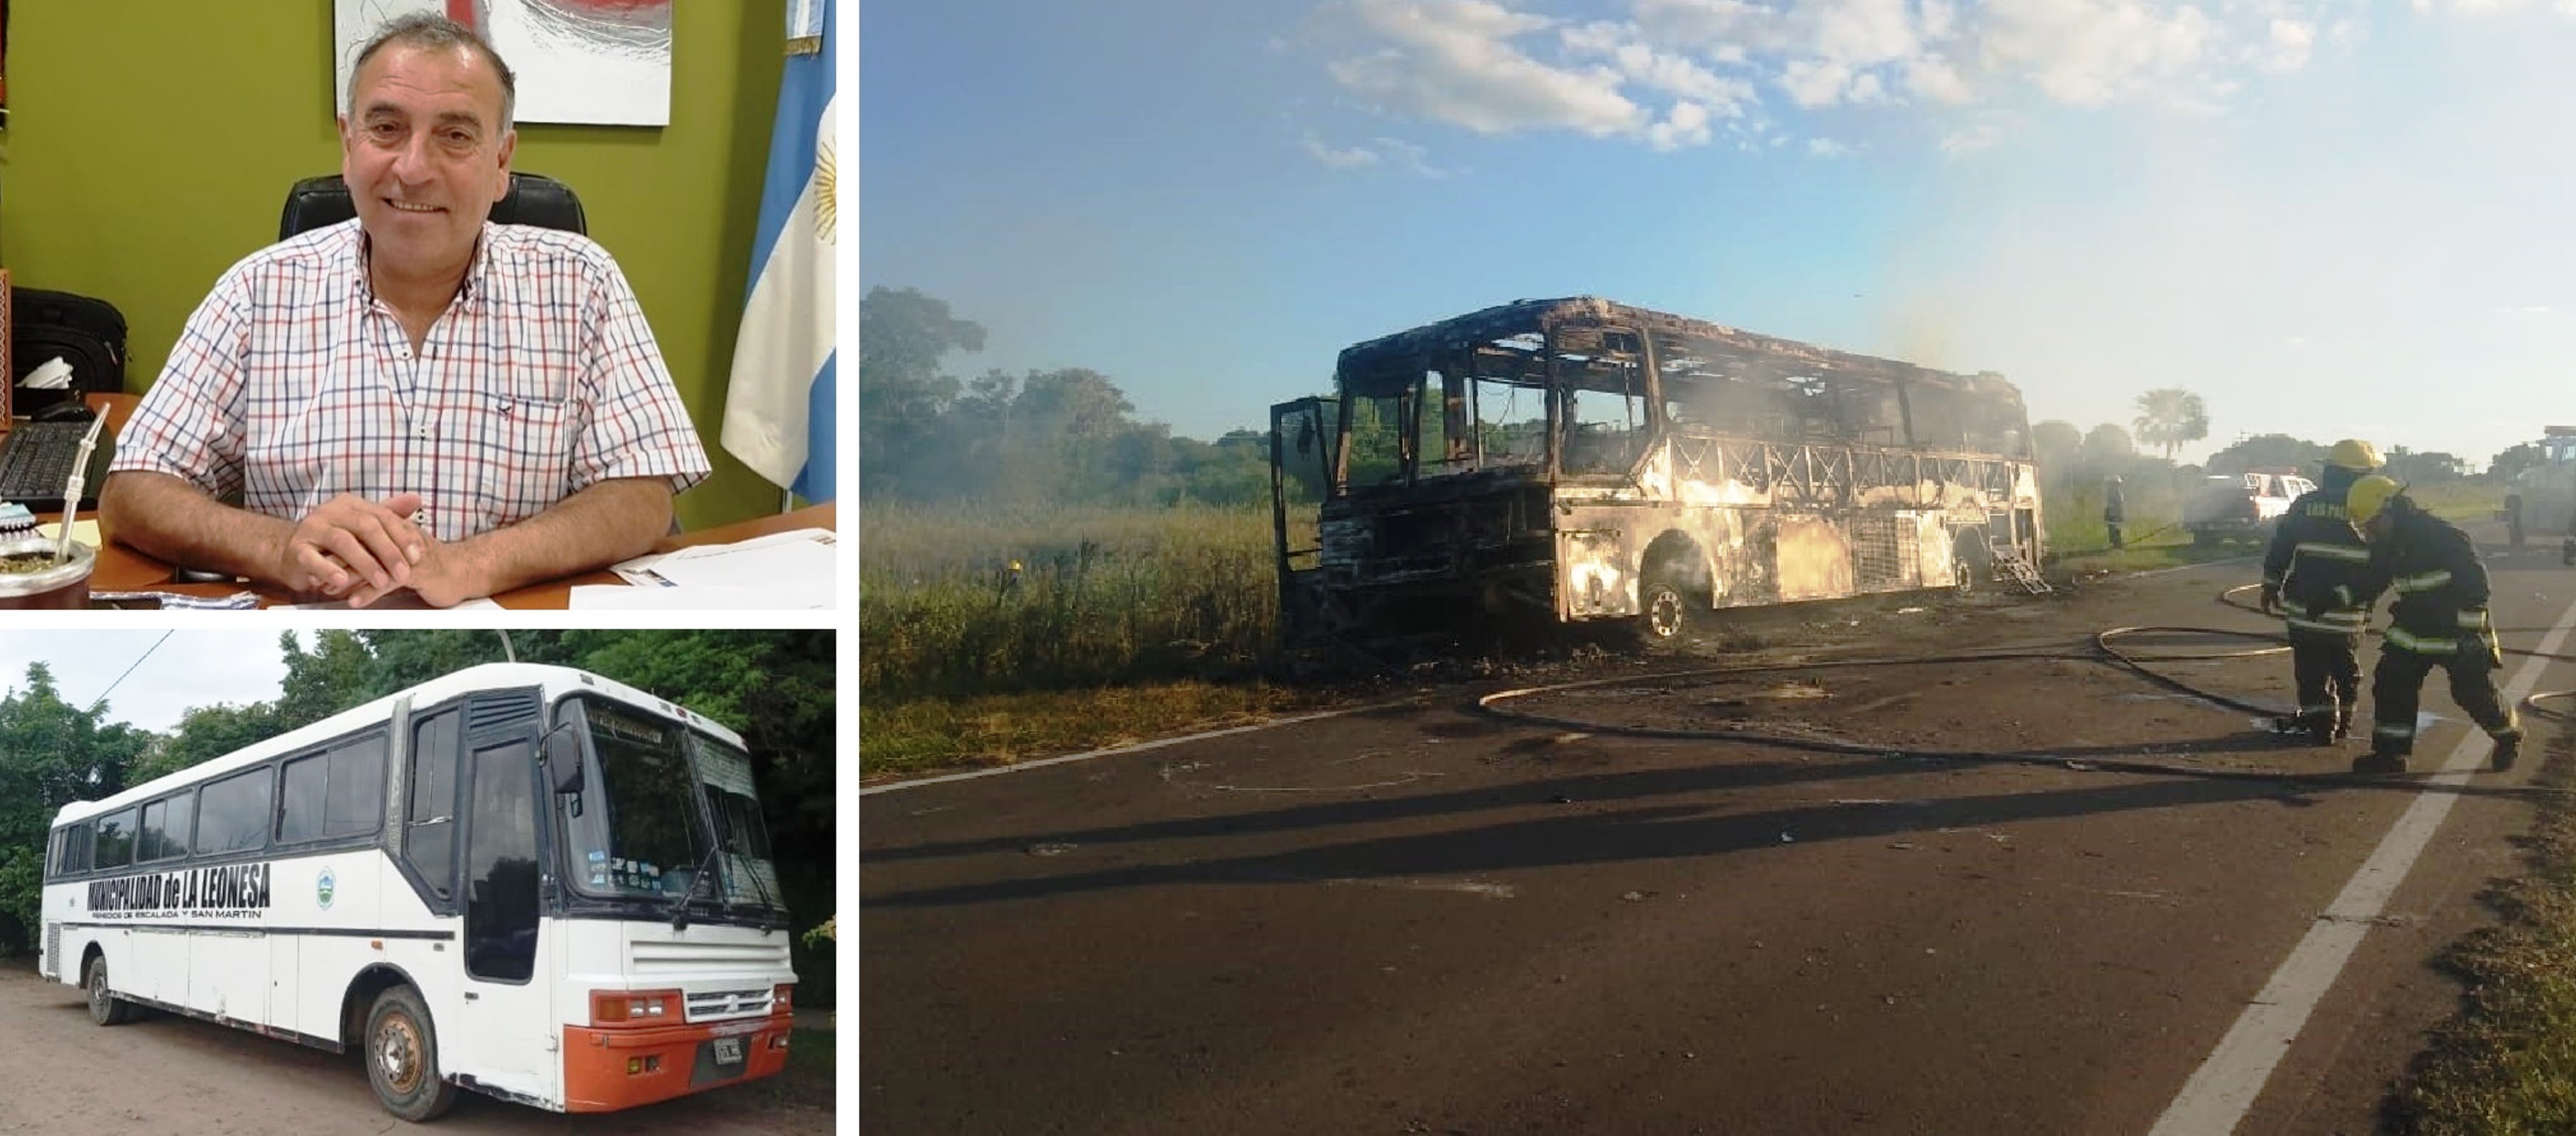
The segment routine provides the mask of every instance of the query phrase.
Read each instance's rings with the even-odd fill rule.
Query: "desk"
[[[111,540],[100,552],[90,585],[93,591],[166,591],[211,598],[229,595],[247,589],[259,593],[264,607],[294,602],[294,598],[276,588],[241,584],[183,584],[171,582],[172,566]],[[836,505],[827,502],[782,514],[769,515],[661,540],[651,550],[657,553],[695,545],[727,543],[802,528],[836,530]],[[572,586],[595,584],[616,585],[624,582],[609,571],[601,570],[529,586],[491,597],[503,607],[514,609],[566,609]]]

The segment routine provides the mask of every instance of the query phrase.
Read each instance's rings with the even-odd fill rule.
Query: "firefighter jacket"
[[[2264,563],[2264,587],[2282,601],[2286,626],[2294,633],[2331,636],[2357,641],[2365,626],[2371,596],[2370,548],[2348,520],[2342,494],[2318,490],[2305,493],[2291,503],[2281,518]]]
[[[2395,591],[2385,645],[2437,658],[2483,656],[2494,666],[2502,663],[2489,611],[2490,579],[2465,531],[2410,505],[2391,502],[2395,513],[2387,539],[2373,547],[2367,596],[2374,597],[2382,586]]]

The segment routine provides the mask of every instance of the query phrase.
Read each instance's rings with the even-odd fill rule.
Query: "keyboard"
[[[80,444],[89,429],[90,422],[27,422],[20,422],[0,438],[0,501],[14,502],[36,512],[61,511],[64,506],[62,497]],[[111,438],[104,431],[91,455],[78,508],[94,511],[112,454]]]

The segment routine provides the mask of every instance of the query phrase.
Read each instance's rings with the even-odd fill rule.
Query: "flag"
[[[759,474],[811,501],[829,501],[834,496],[835,358],[834,247],[837,199],[832,130],[837,108],[832,0],[789,0],[785,61],[754,246],[751,279],[731,370],[721,435],[722,446]]]

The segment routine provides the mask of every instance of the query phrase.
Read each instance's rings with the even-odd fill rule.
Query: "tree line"
[[[64,701],[49,667],[31,663],[22,685],[0,694],[0,953],[25,953],[34,947],[47,831],[63,804],[106,797],[462,668],[505,658],[500,634],[491,630],[323,631],[308,650],[292,632],[280,633],[279,648],[288,670],[277,699],[246,704],[192,707],[169,732],[156,732],[109,720],[105,706],[77,707]],[[747,743],[776,858],[778,878],[797,933],[790,935],[801,1000],[829,1004],[835,984],[830,943],[805,944],[803,932],[831,920],[834,900],[836,743],[834,631],[519,630],[508,633],[519,660],[583,668],[690,708],[739,732]]]

